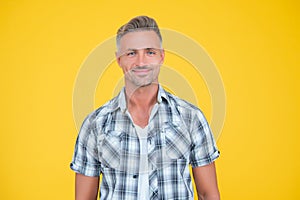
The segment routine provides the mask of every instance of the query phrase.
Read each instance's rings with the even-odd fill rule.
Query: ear
[[[119,54],[116,50],[115,54],[116,60],[119,66],[121,67],[120,64],[120,56],[118,56]]]
[[[165,55],[165,50],[163,48],[161,51],[161,59],[160,64],[163,64],[164,63]]]

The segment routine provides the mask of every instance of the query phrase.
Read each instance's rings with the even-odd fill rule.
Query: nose
[[[145,52],[143,51],[138,51],[138,53],[136,59],[136,65],[138,66],[142,66],[146,65],[147,60],[146,57]]]

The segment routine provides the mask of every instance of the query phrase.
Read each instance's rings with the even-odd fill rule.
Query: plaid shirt
[[[219,152],[217,148],[208,124],[202,113],[198,108],[175,96],[167,92],[159,85],[157,101],[156,105],[152,110],[148,126],[148,158],[149,190],[149,196],[151,200],[163,200],[168,199],[179,200],[192,200],[194,195],[189,168],[189,163],[193,167],[206,165],[212,162],[219,157]],[[76,142],[75,151],[71,165],[71,169],[78,173],[88,176],[98,176],[102,173],[102,182],[100,188],[100,200],[106,200],[116,199],[121,200],[136,200],[138,196],[138,176],[143,170],[140,164],[140,149],[139,138],[136,133],[134,125],[126,108],[125,89],[123,88],[119,95],[90,114],[83,123]]]

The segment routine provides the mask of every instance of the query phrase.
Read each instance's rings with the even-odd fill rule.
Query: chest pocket
[[[188,163],[191,147],[191,140],[189,132],[185,129],[185,125],[180,122],[179,123],[165,122],[163,126],[156,130],[154,135],[149,139],[156,142],[150,142],[150,146],[148,143],[148,155],[150,167],[154,170],[155,169],[159,169],[170,166],[175,161],[181,159],[186,160]]]
[[[107,131],[109,132],[102,136],[104,137],[100,139],[98,149],[100,162],[106,167],[115,169],[119,168],[120,164],[121,155],[122,149],[122,138],[124,133],[119,131]]]
[[[172,160],[175,159],[188,159],[190,150],[191,148],[191,139],[188,130],[186,130],[185,125],[181,122],[170,122],[166,124],[168,125],[163,127],[162,134],[161,133],[162,140],[165,144],[166,154],[167,158]]]

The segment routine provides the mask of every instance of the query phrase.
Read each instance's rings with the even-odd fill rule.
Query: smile
[[[151,70],[152,69],[146,68],[148,69],[133,69],[132,72],[137,75],[142,76],[148,75]]]

